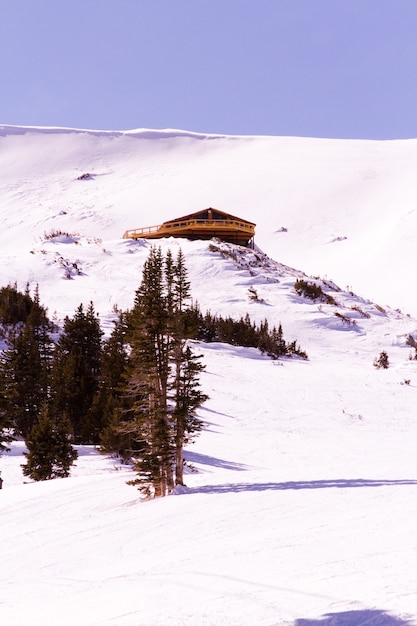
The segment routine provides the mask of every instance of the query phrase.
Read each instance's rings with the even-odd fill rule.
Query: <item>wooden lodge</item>
[[[223,212],[213,208],[207,208],[207,209],[165,222],[161,225],[148,227],[125,231],[122,238],[133,239],[145,238],[148,239],[154,239],[173,236],[187,238],[192,240],[201,239],[210,239],[214,237],[224,241],[247,247],[253,245],[253,240],[255,232],[255,224],[248,221]]]

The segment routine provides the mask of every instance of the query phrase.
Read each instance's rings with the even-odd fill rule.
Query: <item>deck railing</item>
[[[156,235],[168,235],[178,230],[190,231],[194,228],[198,230],[216,230],[220,229],[230,231],[239,230],[254,236],[255,229],[254,225],[237,220],[218,220],[192,219],[183,221],[167,222],[158,226],[154,226],[137,229],[128,230],[123,234],[123,238],[138,238]]]

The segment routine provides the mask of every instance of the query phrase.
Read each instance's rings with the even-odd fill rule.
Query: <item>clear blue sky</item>
[[[117,130],[140,128],[177,128],[208,133],[286,135],[324,137],[384,139],[417,137],[417,0],[0,0],[0,124],[51,126]]]

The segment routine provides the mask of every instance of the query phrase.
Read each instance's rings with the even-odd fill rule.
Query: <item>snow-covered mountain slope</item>
[[[408,335],[417,336],[416,305],[410,285],[415,228],[413,163],[417,142],[356,142],[288,138],[207,136],[179,131],[108,132],[0,127],[0,283],[39,284],[41,301],[59,319],[92,299],[108,333],[115,306],[130,307],[151,243],[121,240],[125,229],[151,225],[210,205],[258,223],[255,252],[224,244],[171,239],[160,241],[163,250],[183,248],[195,301],[215,313],[282,323],[286,340],[296,339],[310,358],[273,361],[254,350],[218,344],[197,345],[206,365],[201,384],[210,397],[199,413],[207,428],[186,453],[195,470],[186,475],[187,488],[171,497],[141,505],[136,489],[126,485],[129,469],[84,447],[70,479],[23,485],[21,441],[0,462],[4,485],[0,495],[1,536],[0,621],[10,626],[50,624],[92,626],[302,626],[417,625],[417,499],[416,424],[417,361],[409,359]],[[294,293],[294,280],[320,274],[322,289],[336,300],[336,305],[310,301]],[[372,360],[385,349],[392,365],[386,370],[375,370]],[[257,289],[259,302],[249,299],[249,287]]]
[[[417,315],[417,308],[408,277],[414,265],[417,230],[417,178],[415,174],[417,140],[376,142],[280,137],[250,137],[206,135],[173,130],[160,131],[140,130],[120,132],[0,126],[0,212],[2,220],[0,247],[2,258],[0,280],[8,278],[14,262],[23,263],[26,259],[16,259],[16,252],[27,254],[36,242],[53,229],[75,232],[91,239],[118,240],[126,229],[158,224],[166,220],[211,206],[256,222],[256,243],[269,256],[309,274],[326,276],[343,287],[349,286],[363,296]],[[86,180],[77,179],[88,171],[92,176]]]
[[[366,624],[417,625],[417,537],[415,385],[403,385],[397,368],[377,372],[369,362],[353,361],[343,343],[339,352],[305,361],[271,361],[253,350],[210,344],[201,347],[207,368],[202,381],[211,398],[200,411],[207,427],[195,444],[188,448],[187,457],[197,471],[186,475],[187,489],[163,500],[139,504],[137,491],[125,484],[130,475],[127,469],[84,448],[71,478],[36,484],[13,484],[22,447],[15,448],[15,455],[0,460],[6,485],[0,494],[0,511],[2,523],[1,617],[6,625],[21,626],[30,618],[32,624],[154,626],[232,625],[237,626],[358,626]]]

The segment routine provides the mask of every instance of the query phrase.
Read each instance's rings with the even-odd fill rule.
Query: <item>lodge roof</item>
[[[210,219],[214,221],[223,220],[229,220],[246,223],[255,226],[256,224],[247,220],[219,210],[211,207],[180,217],[164,222],[164,224],[189,220],[196,219],[208,220]]]

